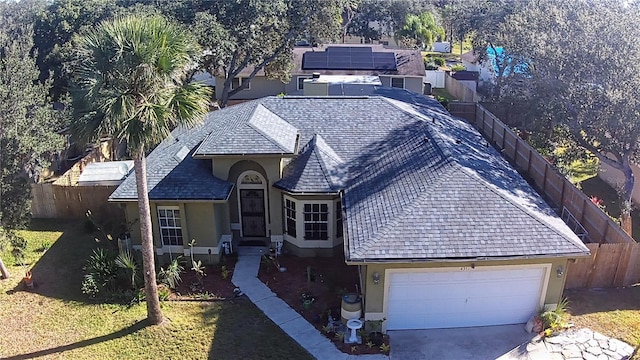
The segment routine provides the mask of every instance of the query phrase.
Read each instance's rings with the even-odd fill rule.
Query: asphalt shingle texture
[[[175,131],[176,144],[166,141],[148,156],[150,195],[183,198],[191,197],[222,198],[230,192],[232,185],[211,175],[211,160],[192,158],[192,154],[274,154],[291,153],[299,146],[298,153],[283,170],[283,177],[273,185],[291,193],[332,193],[343,191],[346,259],[353,261],[389,260],[396,261],[435,259],[494,258],[583,254],[589,251],[544,201],[498,153],[465,121],[452,117],[434,100],[397,89],[376,88],[369,97],[269,97],[237,105],[211,113],[200,128]],[[135,182],[130,175],[111,197],[115,200],[135,198]],[[178,141],[192,151],[181,163],[173,156],[179,149]]]

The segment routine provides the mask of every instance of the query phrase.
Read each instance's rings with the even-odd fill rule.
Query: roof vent
[[[318,72],[313,72],[312,75],[312,79],[317,79],[315,80],[319,79],[319,78],[321,74]]]
[[[180,162],[189,154],[189,150],[186,146],[182,146],[176,153],[174,156],[174,159],[179,162]]]

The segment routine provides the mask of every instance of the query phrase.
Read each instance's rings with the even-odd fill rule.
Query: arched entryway
[[[267,182],[261,174],[253,170],[249,170],[240,174],[237,181],[238,206],[241,234],[242,238],[263,238],[267,236],[267,218],[266,214],[267,204],[266,196],[267,186]]]

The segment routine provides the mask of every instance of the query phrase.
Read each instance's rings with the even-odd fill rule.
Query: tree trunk
[[[3,261],[2,262],[2,258],[0,258],[0,272],[2,276],[2,279],[8,279],[10,276],[10,274]]]
[[[621,228],[630,236],[632,236],[632,220],[631,216],[632,204],[632,197],[635,179],[630,160],[630,153],[626,153],[622,155],[622,170],[625,176],[625,182],[620,195],[622,199],[621,205]]]
[[[160,306],[156,280],[154,250],[150,209],[147,185],[146,172],[146,161],[143,149],[138,149],[137,153],[134,157],[134,167],[136,179],[138,197],[139,217],[142,247],[143,271],[147,310],[147,318],[150,324],[155,325],[162,323],[164,319]]]

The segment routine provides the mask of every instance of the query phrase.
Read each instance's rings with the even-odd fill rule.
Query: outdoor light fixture
[[[564,275],[564,270],[562,266],[558,266],[556,270],[557,277],[560,278]]]
[[[379,284],[380,280],[380,274],[378,272],[374,272],[372,275],[373,282],[375,285]]]

